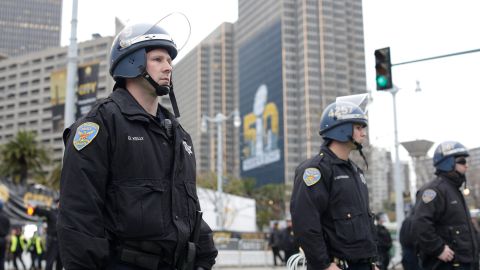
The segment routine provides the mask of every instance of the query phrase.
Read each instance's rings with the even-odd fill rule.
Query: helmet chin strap
[[[366,158],[362,150],[363,148],[362,144],[359,143],[352,138],[354,137],[350,137],[351,142],[356,146],[356,150],[358,150],[365,163],[367,169],[368,171],[368,163]]]
[[[157,96],[163,96],[169,94],[170,90],[170,86],[164,85],[160,85],[154,80],[152,78],[149,73],[146,70],[140,75],[149,82],[154,88],[156,92]]]
[[[170,85],[160,85],[154,80],[152,78],[145,69],[145,71],[140,75],[149,82],[154,88],[157,95],[158,96],[163,96],[168,94],[174,111],[175,116],[177,119],[180,115],[178,107],[175,96],[173,90],[173,83],[171,79],[170,81]]]

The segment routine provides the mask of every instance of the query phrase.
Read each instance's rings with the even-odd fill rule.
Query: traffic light
[[[34,208],[32,206],[28,206],[27,209],[27,213],[30,217],[31,216],[34,214]]]
[[[375,64],[376,72],[376,90],[387,90],[393,88],[392,75],[391,69],[390,48],[388,47],[376,50],[375,49],[375,54],[376,66]]]

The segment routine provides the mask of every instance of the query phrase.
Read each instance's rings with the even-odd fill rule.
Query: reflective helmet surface
[[[146,64],[146,48],[162,48],[167,50],[172,60],[176,57],[178,52],[176,46],[171,37],[164,29],[157,25],[141,24],[137,24],[125,27],[116,37],[112,45],[110,55],[110,73],[114,80],[121,78],[136,78],[144,72]]]
[[[440,144],[436,149],[434,153],[433,162],[434,167],[439,171],[448,172],[454,170],[455,166],[455,158],[462,156],[469,156],[468,150],[465,146],[458,142],[454,141],[447,141]]]
[[[337,101],[327,106],[323,112],[320,123],[320,134],[322,138],[344,142],[352,141],[353,131],[353,124],[359,124],[367,126],[368,124],[368,120],[366,115],[360,107],[350,102],[344,101]]]

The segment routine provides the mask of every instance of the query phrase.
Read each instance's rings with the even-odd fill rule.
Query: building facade
[[[38,142],[50,151],[50,156],[55,164],[61,162],[63,151],[62,133],[63,129],[63,109],[59,115],[59,123],[54,123],[55,107],[63,104],[65,99],[66,71],[68,47],[56,47],[25,55],[6,59],[0,62],[0,145],[4,144],[15,137],[19,130],[32,131],[37,135]],[[113,37],[105,37],[78,44],[78,63],[79,67],[93,63],[98,64],[98,75],[97,98],[106,97],[112,91],[113,83],[108,71],[109,53]]]
[[[234,33],[234,25],[230,23],[223,23],[198,45],[184,57],[174,66],[173,77],[175,92],[181,115],[179,119],[183,127],[191,134],[197,157],[197,172],[201,173],[216,172],[217,168],[217,125],[213,122],[206,121],[206,130],[202,130],[202,116],[213,118],[219,113],[229,117],[237,108],[236,103],[237,97],[235,76]],[[238,176],[238,136],[239,130],[233,126],[233,116],[221,123],[223,131],[221,135],[222,150],[221,159],[224,174]]]
[[[60,47],[61,30],[62,8],[62,0],[2,0],[0,3],[0,37],[0,55],[11,57],[21,55],[51,47]]]

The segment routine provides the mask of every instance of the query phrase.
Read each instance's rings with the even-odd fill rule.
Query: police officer
[[[63,267],[60,255],[57,233],[57,225],[56,227],[58,216],[58,198],[53,202],[55,203],[53,207],[49,209],[46,209],[38,206],[34,208],[33,215],[41,216],[45,218],[47,223],[47,228],[46,235],[47,233],[46,242],[46,265],[45,270],[52,270],[55,263],[55,270],[61,270]]]
[[[296,169],[291,204],[291,212],[294,232],[299,241],[300,247],[304,250],[307,261],[307,269],[311,270],[328,269],[372,269],[376,260],[376,250],[374,226],[374,219],[369,207],[368,191],[363,171],[349,159],[350,152],[358,149],[363,157],[362,144],[366,139],[367,117],[361,108],[354,103],[337,100],[337,102],[328,105],[321,116],[320,133],[324,141],[319,154],[301,163]]]
[[[176,119],[179,115],[172,84],[172,61],[177,55],[176,45],[166,31],[157,25],[136,24],[123,29],[113,42],[110,57],[110,72],[116,83],[110,96],[98,104],[84,117],[80,119],[64,132],[65,152],[61,181],[60,210],[58,224],[58,232],[62,260],[66,269],[212,269],[217,254],[210,227],[202,220],[196,188],[195,154],[190,135],[184,130]],[[158,103],[158,97],[169,94],[175,115]]]
[[[469,211],[460,188],[466,181],[465,174],[468,168],[466,157],[470,156],[467,150],[460,142],[448,141],[440,144],[434,152],[433,163],[436,170],[436,176],[433,180],[422,187],[417,194],[417,198],[413,221],[414,232],[417,238],[421,262],[424,269],[472,269],[472,265],[478,261],[478,246]]]

